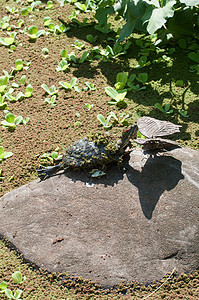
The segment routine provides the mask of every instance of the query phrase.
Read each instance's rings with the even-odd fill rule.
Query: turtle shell
[[[107,164],[112,161],[119,161],[119,157],[116,153],[119,147],[115,147],[115,150],[109,151],[111,150],[107,150],[105,145],[103,144],[98,144],[85,138],[82,139],[73,143],[72,146],[67,149],[63,157],[62,163],[63,162],[65,167],[79,168],[82,167],[86,166],[87,167],[98,164]]]

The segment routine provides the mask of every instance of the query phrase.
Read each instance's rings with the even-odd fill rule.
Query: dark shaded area
[[[161,196],[165,190],[169,191],[173,189],[184,176],[182,175],[181,168],[182,163],[178,159],[168,156],[156,156],[152,157],[150,156],[147,160],[141,172],[137,171],[129,165],[126,173],[128,178],[130,182],[138,188],[139,194],[139,198],[143,213],[147,219],[151,219],[154,210]]]

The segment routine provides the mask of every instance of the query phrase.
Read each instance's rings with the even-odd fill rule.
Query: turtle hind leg
[[[48,167],[46,168],[42,168],[41,165],[37,171],[37,173],[40,179],[43,180],[44,180],[52,176],[53,175],[64,166],[63,165],[61,162],[60,164],[53,166]]]

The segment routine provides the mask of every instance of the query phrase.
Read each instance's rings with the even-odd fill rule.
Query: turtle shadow
[[[144,215],[147,219],[151,219],[154,210],[161,196],[165,191],[169,191],[173,189],[177,185],[180,180],[184,179],[182,172],[182,162],[174,157],[168,156],[149,156],[144,165],[141,169],[141,171],[134,169],[129,163],[126,174],[128,179],[133,185],[137,187],[138,191],[140,204]]]
[[[124,173],[121,168],[117,167],[117,163],[112,163],[106,166],[105,175],[101,177],[92,178],[90,173],[89,172],[93,169],[88,169],[70,170],[66,170],[64,171],[64,175],[72,180],[73,182],[80,181],[84,183],[88,186],[91,186],[95,184],[103,184],[105,188],[106,187],[109,186],[113,186],[123,179],[124,175]]]

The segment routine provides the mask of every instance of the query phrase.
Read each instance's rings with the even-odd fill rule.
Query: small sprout
[[[49,17],[45,17],[43,20],[43,25],[47,27],[48,27],[51,22],[51,18]]]
[[[76,121],[74,124],[74,126],[81,126],[81,122],[80,121]]]
[[[95,85],[91,83],[87,82],[85,82],[86,85],[89,90],[92,91],[96,90]]]
[[[45,58],[48,57],[49,50],[47,48],[43,48],[41,52],[42,52],[42,53]]]
[[[89,51],[84,51],[81,57],[79,62],[82,63],[87,59],[89,55]]]
[[[44,102],[45,100],[45,103],[47,103],[54,107],[54,106],[58,105],[56,103],[56,95],[52,95],[54,96],[51,96],[51,98],[45,98]]]
[[[114,89],[111,87],[106,87],[105,90],[106,94],[112,98],[113,98],[113,100],[108,102],[108,104],[112,105],[116,104],[118,106],[126,106],[126,102],[124,100],[125,97],[127,92],[126,90],[122,90],[119,92],[118,92]]]
[[[109,123],[111,116],[110,114],[107,118],[106,120],[105,117],[103,115],[99,114],[97,116],[98,121],[105,127],[103,128],[107,129],[111,127],[111,125]]]
[[[92,43],[96,42],[97,38],[97,36],[93,37],[93,35],[89,34],[90,35],[86,35],[86,39],[91,43]]]
[[[12,278],[15,283],[19,283],[18,284],[23,282],[26,278],[26,277],[25,275],[23,279],[21,272],[17,271],[12,274]]]
[[[53,84],[49,89],[46,84],[42,84],[41,86],[45,91],[47,93],[52,96],[58,93],[58,91]]]
[[[23,75],[20,79],[20,83],[23,85],[25,85],[26,81],[26,75]]]
[[[77,3],[74,3],[77,8],[81,11],[85,12],[89,11],[87,9],[87,5],[84,4],[79,2],[75,2]]]
[[[185,109],[185,111],[183,110],[179,110],[177,111],[181,114],[180,115],[186,118],[189,117],[188,113]]]
[[[53,7],[53,1],[49,1],[48,0],[46,9],[52,9]]]
[[[23,16],[27,16],[31,10],[31,7],[25,7],[27,8],[22,8],[21,11],[21,15]]]
[[[14,32],[13,33],[9,33],[11,34],[7,33],[11,36],[10,37],[2,38],[0,36],[0,44],[5,45],[3,46],[8,46],[12,45],[15,41],[15,36],[18,34]]]
[[[146,73],[139,73],[137,77],[136,78],[137,80],[143,84],[146,82],[147,82],[148,78],[148,74]]]
[[[85,103],[86,108],[89,110],[91,110],[93,108],[93,104]]]
[[[57,69],[56,67],[56,71],[59,71],[57,72],[62,71],[64,72],[68,70],[70,66],[66,60],[64,59],[62,59],[59,63]]]
[[[4,101],[5,97],[5,95],[2,96],[0,93],[0,110],[2,110],[6,108],[7,106],[7,102]]]
[[[166,104],[164,108],[160,103],[157,103],[154,105],[155,107],[156,108],[160,111],[166,114],[170,114],[174,112],[172,111],[174,110],[170,109],[170,104]]]
[[[7,286],[6,282],[2,281],[0,284],[0,292],[4,292],[7,288]],[[2,176],[2,171],[1,169],[0,172],[1,170],[0,176]],[[0,177],[2,178],[4,177]]]
[[[28,98],[32,96],[33,88],[31,84],[29,84],[26,88],[25,97],[27,97]]]
[[[115,86],[116,90],[120,90],[125,88],[127,81],[128,77],[128,73],[126,72],[121,72],[117,74],[116,78],[116,82]]]
[[[23,61],[21,59],[17,59],[15,62],[15,66],[16,66],[15,70],[17,71],[21,71],[23,68]]]
[[[128,126],[128,122],[127,119],[129,116],[129,114],[119,113],[119,117],[116,116],[114,112],[110,112],[110,115],[114,118],[116,122],[124,126]]]
[[[4,161],[3,160],[8,158],[12,156],[14,154],[12,152],[8,152],[4,150],[4,149],[1,145],[0,147],[0,162]]]
[[[6,74],[5,76],[1,76],[0,79],[0,93],[2,93],[5,89],[7,86],[9,78]]]
[[[56,148],[53,152],[49,153],[50,152],[45,153],[40,156],[40,160],[42,161],[42,164],[47,165],[50,163],[51,164],[55,163],[54,162],[54,160],[60,160],[62,159],[62,155],[59,155],[59,148]]]
[[[12,7],[12,8],[8,6],[6,6],[7,11],[12,14],[14,14],[18,13],[18,9],[15,9],[15,7]]]
[[[6,111],[5,117],[5,121],[4,119],[1,123],[3,127],[8,128],[9,131],[11,131],[15,130],[16,126],[16,125],[21,124],[26,124],[29,120],[29,118],[27,118],[24,120],[22,116],[20,116],[16,117],[14,114],[7,112]]]
[[[81,116],[80,113],[76,113],[75,115],[76,117],[80,117]]]
[[[64,82],[65,81],[60,81],[59,83],[63,88],[67,90],[71,90],[73,87],[77,92],[78,90],[74,88],[78,86],[77,85],[76,81],[77,83],[77,78],[75,77],[71,79],[70,83]]]
[[[84,44],[81,42],[77,40],[74,42],[75,43],[71,45],[73,46],[79,50],[83,50],[81,49],[85,48],[85,44]]]
[[[31,40],[35,40],[40,37],[40,36],[45,34],[46,33],[45,30],[39,30],[39,32],[37,28],[34,24],[32,27],[31,25],[28,29],[29,34],[28,32],[27,34]]]

